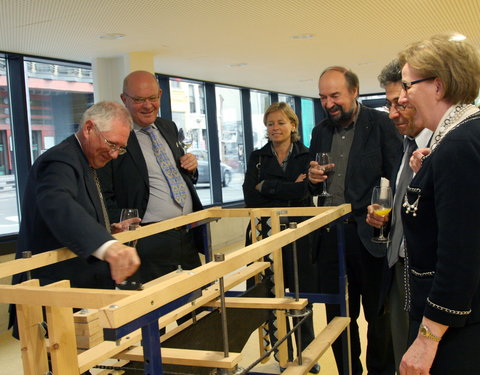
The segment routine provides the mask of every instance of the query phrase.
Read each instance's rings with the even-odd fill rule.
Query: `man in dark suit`
[[[387,224],[391,216],[390,241],[387,248],[387,255],[384,269],[386,281],[382,295],[386,312],[389,318],[391,331],[396,370],[399,371],[399,365],[403,355],[407,349],[408,325],[408,314],[405,310],[405,293],[406,289],[404,273],[404,257],[405,259],[403,228],[400,216],[400,210],[407,187],[413,176],[413,171],[410,170],[409,164],[410,156],[415,149],[426,147],[432,135],[431,131],[414,123],[413,118],[415,112],[414,108],[402,106],[398,102],[402,89],[402,81],[401,69],[398,60],[392,60],[382,71],[378,78],[381,86],[385,89],[386,97],[386,105],[389,110],[389,117],[394,123],[400,134],[404,136],[404,154],[399,160],[390,181],[390,186],[395,193],[393,209],[391,214],[383,217],[375,214],[372,204],[368,208],[367,223],[377,228]]]
[[[327,183],[330,198],[318,202],[323,205],[336,205],[349,202],[352,206],[352,215],[345,226],[346,242],[346,268],[348,283],[351,340],[352,374],[357,375],[364,373],[360,360],[360,343],[357,322],[361,301],[366,319],[368,323],[367,368],[369,374],[394,374],[393,356],[389,340],[387,322],[384,316],[378,316],[378,310],[385,253],[385,246],[372,243],[373,229],[365,221],[367,207],[370,203],[373,187],[380,184],[381,177],[390,177],[401,152],[401,137],[386,114],[359,104],[356,99],[359,93],[358,77],[348,69],[341,67],[329,67],[321,74],[319,82],[319,95],[327,117],[313,129],[310,149],[311,159],[315,160],[316,152],[330,152],[336,170],[329,178],[316,161],[310,162],[309,179],[313,192],[319,194],[323,183]],[[327,293],[338,293],[338,261],[335,228],[325,228],[321,233],[319,240],[318,259],[321,291]],[[339,373],[343,374],[341,342],[337,341],[333,347]],[[339,314],[339,306],[326,304],[328,322]]]
[[[132,124],[129,114],[121,105],[111,102],[100,102],[89,108],[83,115],[80,130],[57,145],[48,150],[37,159],[32,167],[22,201],[22,216],[17,247],[17,258],[22,257],[22,252],[28,250],[35,254],[63,247],[67,247],[77,254],[75,258],[31,271],[32,278],[39,278],[42,284],[68,279],[73,287],[94,288],[113,288],[116,282],[121,282],[136,271],[140,262],[135,249],[121,244],[112,237],[110,231],[119,232],[123,226],[117,223],[111,227],[104,215],[105,207],[98,185],[95,180],[95,169],[101,167],[124,151]],[[14,277],[14,284],[25,280],[27,275],[21,274]]]
[[[193,185],[198,175],[196,157],[191,154],[185,154],[178,140],[178,131],[175,123],[157,117],[162,92],[154,75],[145,71],[134,71],[125,78],[121,98],[132,117],[134,124],[127,146],[128,152],[105,167],[99,173],[110,216],[114,221],[118,218],[121,208],[138,208],[143,225],[187,214],[203,208]],[[142,264],[139,271],[130,279],[144,283],[175,270],[180,266],[184,269],[191,269],[201,265],[197,249],[201,250],[200,246],[195,244],[194,231],[184,227],[180,227],[138,240],[137,248]]]

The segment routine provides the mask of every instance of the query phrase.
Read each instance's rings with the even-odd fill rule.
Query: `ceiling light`
[[[465,36],[461,34],[456,34],[449,38],[450,41],[461,41],[467,39],[466,36]]]
[[[310,39],[314,38],[314,34],[310,34],[306,33],[304,34],[292,35],[291,38],[294,39]]]
[[[106,34],[101,34],[97,37],[100,39],[107,40],[112,40],[121,39],[125,37],[126,36],[125,34],[117,33],[104,33]]]
[[[229,67],[233,68],[240,67],[244,67],[248,65],[248,63],[237,63],[233,64],[230,64]]]

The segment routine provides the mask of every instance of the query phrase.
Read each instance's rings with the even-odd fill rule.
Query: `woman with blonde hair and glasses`
[[[428,154],[418,152],[411,157],[415,160],[422,157],[422,166],[409,185],[403,203],[402,215],[406,240],[407,307],[410,318],[409,348],[402,360],[399,372],[403,375],[477,374],[480,370],[480,151],[480,110],[471,104],[479,94],[480,82],[480,52],[467,42],[452,34],[434,36],[427,40],[413,44],[400,53],[399,57],[402,68],[403,89],[399,101],[401,105],[416,108],[414,121],[433,131]]]

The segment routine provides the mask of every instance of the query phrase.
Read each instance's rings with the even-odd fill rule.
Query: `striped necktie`
[[[105,226],[108,232],[111,233],[110,223],[103,196],[101,189],[100,183],[95,169],[92,167],[90,168],[97,190],[99,195],[102,211],[103,217],[104,215],[104,220]]]
[[[148,134],[152,142],[153,151],[157,161],[168,183],[173,199],[182,207],[184,206],[186,199],[186,192],[185,183],[183,179],[175,165],[171,163],[166,153],[162,147],[159,138],[159,134],[153,126],[149,125],[141,130],[145,133]]]

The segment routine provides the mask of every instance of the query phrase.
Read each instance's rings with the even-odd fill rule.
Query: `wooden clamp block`
[[[98,310],[94,309],[82,309],[74,314],[74,319],[77,347],[78,350],[86,350],[91,348],[97,345],[103,341],[103,331],[99,323],[99,319]]]

